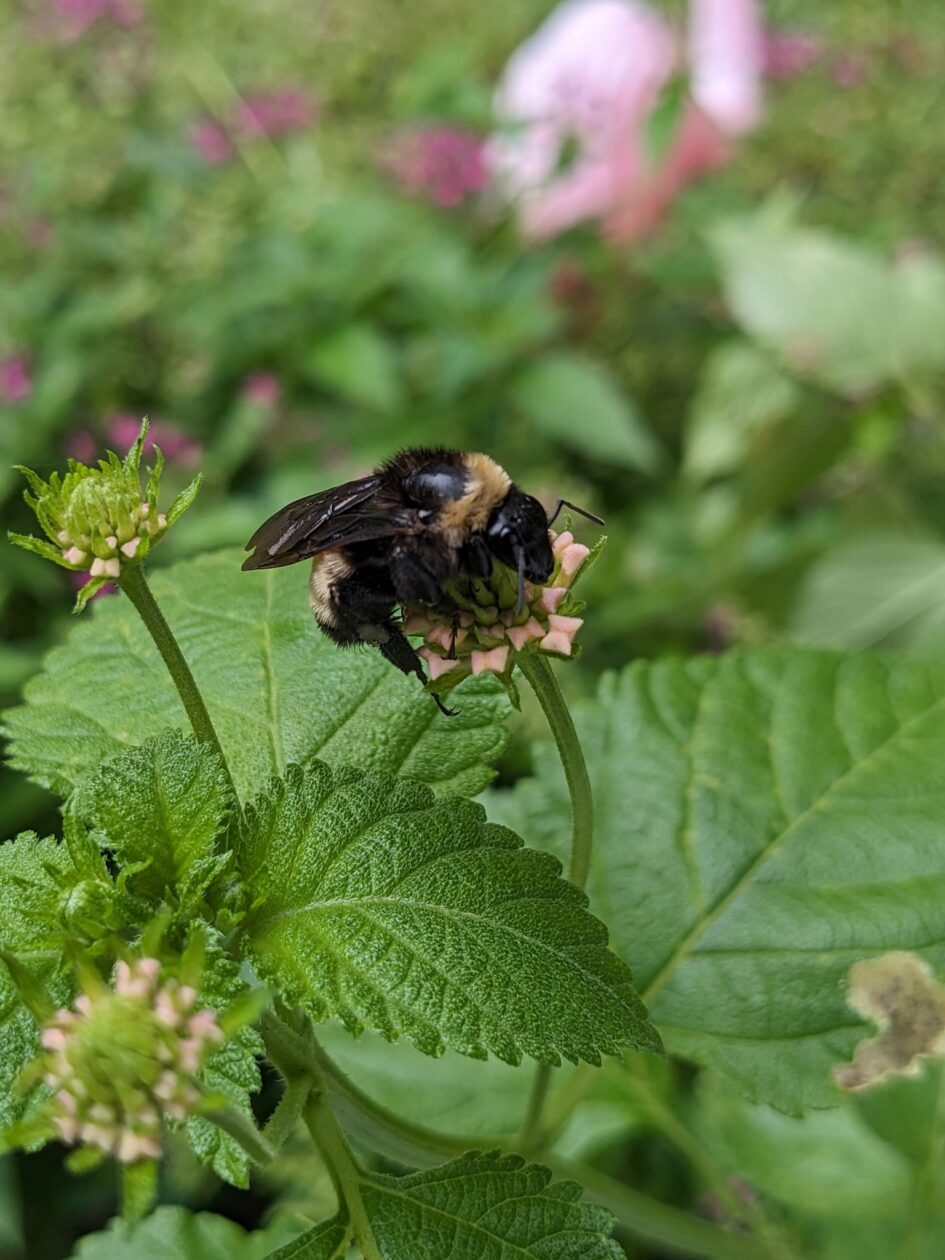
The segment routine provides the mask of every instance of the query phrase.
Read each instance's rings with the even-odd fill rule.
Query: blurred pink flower
[[[525,232],[536,237],[550,236],[588,218],[602,218],[613,233],[631,237],[651,229],[684,184],[727,160],[732,150],[725,137],[742,134],[759,120],[763,33],[755,0],[692,0],[689,48],[692,98],[687,103],[668,151],[657,164],[647,156],[647,121],[683,57],[678,39],[662,17],[641,0],[567,0],[511,58],[497,96],[496,113],[505,130],[489,142],[487,165],[508,196],[518,199]],[[569,143],[576,149],[572,162],[562,167]]]
[[[131,26],[140,23],[144,16],[143,6],[135,0],[51,0],[48,13],[41,26],[44,32],[65,42],[73,42],[82,36],[92,25],[101,20],[106,20],[122,26]]]
[[[789,78],[801,74],[823,57],[824,45],[822,40],[816,33],[799,29],[769,30],[764,37],[764,68],[767,75],[773,78]]]
[[[233,156],[234,150],[233,145],[227,133],[219,123],[209,120],[205,120],[194,125],[189,135],[192,147],[206,164],[212,166],[224,164]]]
[[[831,76],[836,84],[844,88],[851,88],[861,85],[869,76],[870,68],[867,59],[861,54],[853,52],[838,55],[831,66]]]
[[[157,445],[167,458],[185,467],[192,467],[199,463],[203,453],[203,448],[200,442],[186,434],[178,427],[168,422],[157,420],[151,422],[143,450],[148,455]],[[109,441],[121,452],[127,452],[136,441],[140,427],[140,418],[130,413],[115,413],[106,419],[106,432]]]
[[[99,445],[97,439],[89,429],[78,429],[67,436],[64,446],[67,456],[79,462],[89,465],[95,460],[98,453]]]
[[[455,207],[486,186],[489,177],[484,160],[484,146],[480,137],[465,129],[454,127],[430,127],[396,137],[389,151],[380,156],[380,165],[389,171],[406,191],[424,196],[437,205],[446,208]]]
[[[275,137],[310,126],[317,116],[316,102],[306,93],[296,88],[280,88],[247,96],[234,112],[233,125],[247,135]]]
[[[243,398],[252,405],[265,408],[276,406],[281,396],[281,384],[277,374],[270,372],[257,372],[247,377],[244,382],[242,390]]]
[[[28,358],[24,355],[18,355],[0,361],[0,401],[7,404],[14,404],[25,400],[32,391],[32,378]]]

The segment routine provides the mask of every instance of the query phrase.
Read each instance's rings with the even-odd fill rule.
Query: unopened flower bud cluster
[[[80,484],[70,501],[67,521],[56,535],[66,567],[82,571],[88,570],[92,577],[118,578],[123,564],[135,559],[144,538],[155,542],[167,529],[166,515],[152,511],[149,502],[129,496],[118,496],[87,480]],[[87,489],[92,493],[80,493]]]
[[[584,620],[561,611],[570,605],[571,587],[590,553],[589,548],[575,541],[570,531],[551,535],[555,566],[546,586],[525,582],[525,608],[516,612],[517,590],[513,575],[495,573],[489,581],[471,583],[473,597],[466,600],[455,627],[449,617],[435,615],[428,609],[408,608],[403,631],[408,635],[423,635],[426,643],[417,651],[427,661],[431,682],[449,674],[451,683],[469,674],[477,675],[489,672],[508,675],[514,654],[533,644],[538,651],[565,657],[571,656],[575,636]]]
[[[113,989],[78,997],[73,1010],[60,1009],[42,1032],[44,1080],[54,1092],[50,1117],[62,1141],[93,1146],[125,1163],[160,1156],[163,1116],[182,1121],[198,1110],[201,1098],[191,1079],[224,1037],[213,1010],[197,1008],[196,990],[171,978],[161,981],[159,960],[145,957],[132,964],[117,963]]]

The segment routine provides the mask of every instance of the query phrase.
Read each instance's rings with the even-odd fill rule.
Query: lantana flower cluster
[[[181,1121],[205,1108],[205,1100],[192,1080],[225,1036],[212,1009],[198,1008],[196,990],[172,978],[162,979],[159,959],[143,958],[132,963],[118,962],[112,988],[78,996],[73,1009],[59,1009],[42,1031],[42,1079],[54,1091],[48,1117],[57,1135],[68,1144],[85,1144],[126,1163],[160,1156],[163,1116]]]
[[[140,563],[149,551],[194,499],[201,483],[199,476],[177,497],[164,514],[157,506],[164,460],[159,448],[154,448],[155,461],[144,490],[140,482],[140,461],[149,424],[144,420],[136,440],[123,460],[110,450],[95,468],[70,458],[65,476],[54,472],[46,483],[31,469],[19,466],[30,486],[24,496],[49,540],[10,533],[9,540],[66,568],[90,576],[78,593],[75,611],[80,611],[94,594],[109,581],[119,579],[127,566]]]
[[[568,530],[559,534],[551,533],[555,567],[546,585],[525,582],[525,604],[520,612],[516,608],[518,593],[516,574],[504,566],[497,565],[489,579],[451,587],[448,593],[461,610],[456,617],[416,605],[405,609],[404,633],[410,636],[423,635],[425,643],[417,650],[429,667],[430,689],[442,694],[471,674],[495,673],[509,685],[516,653],[536,651],[567,658],[575,653],[575,637],[584,622],[578,614],[584,607],[574,599],[573,586],[579,575],[586,570],[606,541],[602,538],[593,551],[576,540]]]

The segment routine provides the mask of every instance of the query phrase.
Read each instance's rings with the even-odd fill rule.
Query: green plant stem
[[[311,1078],[307,1075],[298,1075],[287,1078],[283,1096],[263,1131],[263,1136],[275,1152],[279,1150],[296,1127],[312,1089]]]
[[[571,807],[572,831],[569,867],[569,880],[582,890],[586,885],[590,870],[593,838],[593,805],[590,782],[581,746],[568,708],[549,662],[537,653],[522,653],[517,662],[536,696],[551,729],[566,778]],[[546,1143],[543,1115],[552,1080],[553,1067],[541,1063],[536,1072],[523,1129],[522,1141],[526,1152],[539,1152]]]
[[[303,1110],[305,1123],[325,1163],[334,1184],[340,1207],[347,1210],[355,1239],[365,1260],[384,1260],[375,1238],[372,1226],[361,1195],[361,1176],[357,1163],[323,1089],[316,1083]]]
[[[197,740],[211,745],[219,756],[232,785],[232,780],[223,750],[202,696],[187,662],[147,582],[141,565],[132,565],[125,569],[119,581],[120,588],[129,598],[148,630],[166,666],[180,698]]]

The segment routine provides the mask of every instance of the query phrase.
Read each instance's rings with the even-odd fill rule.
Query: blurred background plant
[[[941,420],[945,358],[945,30],[932,0],[765,0],[669,2],[427,0],[393,10],[372,0],[183,3],[179,0],[6,0],[0,47],[0,487],[6,528],[28,528],[14,462],[47,472],[69,455],[88,461],[107,444],[126,451],[147,413],[175,494],[200,461],[208,477],[199,510],[186,517],[155,562],[242,540],[282,502],[356,475],[402,445],[437,444],[488,451],[548,503],[563,495],[606,517],[610,543],[587,582],[599,612],[583,631],[583,663],[563,684],[592,695],[599,672],[636,656],[776,641],[936,650],[945,618],[945,432]],[[606,1105],[579,1141],[654,1195],[723,1215],[766,1195],[820,1255],[859,1255],[849,1223],[870,1207],[932,1195],[926,1157],[939,1144],[920,1110],[878,1100],[801,1122],[725,1101],[695,1080],[665,1078],[660,1109]],[[0,577],[0,694],[7,705],[65,627],[76,581],[7,547]],[[57,1179],[57,1220],[43,1219],[55,1152],[3,1166],[0,1251],[22,1255],[16,1220],[24,1220],[33,1256],[59,1256],[111,1206]],[[5,776],[1,798],[6,831],[51,829],[53,798],[21,778]],[[170,1197],[233,1211],[235,1202],[189,1166],[174,1175]],[[526,706],[499,783],[527,770],[534,716]],[[268,1185],[250,1203],[261,1213],[277,1191]]]

